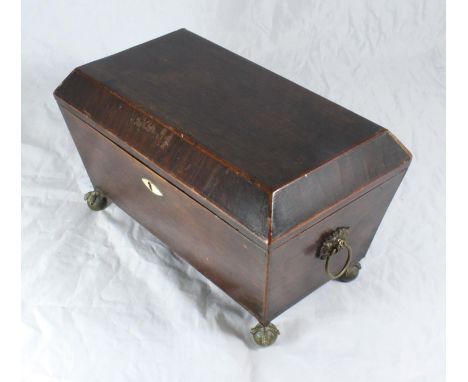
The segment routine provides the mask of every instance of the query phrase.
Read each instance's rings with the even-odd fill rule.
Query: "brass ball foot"
[[[344,274],[340,277],[336,279],[337,281],[344,282],[348,282],[352,281],[358,277],[361,267],[360,263],[356,263],[348,268]]]
[[[255,327],[251,329],[250,333],[252,334],[254,340],[258,345],[266,347],[272,345],[276,340],[280,332],[277,328],[273,323],[269,323],[268,325],[264,325],[259,322]]]
[[[86,200],[87,204],[90,209],[94,211],[98,211],[102,210],[106,208],[108,204],[108,199],[103,192],[98,189],[94,189],[96,190],[88,192],[84,196],[84,200]]]

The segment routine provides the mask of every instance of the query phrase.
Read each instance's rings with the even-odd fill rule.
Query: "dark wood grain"
[[[295,179],[352,146],[361,142],[379,131],[381,127],[344,108],[229,51],[186,30],[182,29],[157,39],[83,66],[79,69],[127,99],[131,100],[150,114],[157,116],[166,123],[205,147],[251,178],[257,180],[267,188],[273,190]]]
[[[267,247],[269,205],[268,194],[243,177],[239,176],[221,163],[202,151],[193,142],[189,142],[171,129],[146,114],[141,113],[119,97],[114,96],[92,79],[74,71],[55,92],[59,104],[73,112],[101,133],[165,178],[170,180],[185,192],[256,242],[260,245]]]
[[[181,30],[108,57],[77,68],[54,93],[58,101],[129,153],[185,192],[263,248],[286,235],[293,235],[314,215],[374,182],[378,178],[409,164],[410,154],[381,127],[269,71],[186,30]]]
[[[163,241],[179,256],[183,258],[261,321],[263,321],[266,260],[266,252],[187,195],[158,175],[66,110],[61,109],[92,183],[105,192],[114,203]],[[163,196],[159,197],[150,192],[141,181],[142,177],[149,179],[161,190]]]
[[[265,319],[267,321],[272,320],[291,306],[330,280],[325,270],[324,261],[317,257],[317,252],[325,236],[339,227],[350,227],[349,242],[353,250],[354,262],[358,261],[364,256],[393,197],[405,173],[405,169],[384,183],[369,191],[356,200],[327,217],[280,246],[270,251],[269,270]],[[345,256],[336,256],[331,265],[334,273],[341,269]]]
[[[388,132],[384,130],[364,143],[355,147],[321,166],[314,171],[309,173],[275,192],[273,198],[272,241],[280,239],[284,241],[293,236],[305,228],[297,222],[305,222],[315,216],[321,211],[341,202],[349,195],[365,192],[373,187],[373,182],[381,180],[385,177],[394,174],[409,165],[410,157],[393,138]]]
[[[325,234],[341,226],[351,226],[350,241],[357,262],[364,256],[391,200],[404,175],[403,171],[359,197],[355,200],[278,247],[266,250],[258,246],[176,187],[159,176],[146,166],[133,158],[95,130],[65,109],[61,110],[92,182],[109,196],[113,202],[140,223],[240,304],[261,322],[267,323],[329,280],[324,270],[324,262],[315,256]],[[142,177],[150,179],[161,191],[163,196],[159,197],[149,192],[141,181]],[[342,266],[338,261],[332,264],[333,271]]]
[[[356,261],[364,256],[391,200],[411,161],[411,154],[389,131],[259,66],[185,30],[179,31],[75,69],[56,90],[54,94],[92,182],[109,196],[111,200],[160,239],[255,316],[261,323],[267,323],[292,305],[329,280],[322,261],[315,255],[325,235],[339,227],[348,226]],[[142,177],[149,179],[162,191],[162,197],[153,194],[143,185]],[[334,263],[332,267],[336,269],[342,264]]]

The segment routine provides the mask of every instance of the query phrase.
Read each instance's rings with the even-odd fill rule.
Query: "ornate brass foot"
[[[96,190],[88,192],[84,196],[84,200],[86,200],[88,206],[91,210],[96,211],[103,210],[108,204],[108,199],[103,192],[98,189],[94,189]]]
[[[360,262],[355,264],[347,268],[345,273],[340,277],[336,279],[337,281],[344,282],[349,282],[357,278],[358,275],[361,268]]]
[[[255,342],[261,346],[267,346],[272,345],[276,341],[277,337],[280,333],[276,326],[272,323],[265,325],[258,323],[255,327],[251,329],[251,333]]]

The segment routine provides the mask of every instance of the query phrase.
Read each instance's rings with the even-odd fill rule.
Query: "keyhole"
[[[156,185],[155,185],[149,180],[145,178],[142,178],[142,181],[149,190],[154,194],[158,196],[163,196],[162,192],[160,191]]]

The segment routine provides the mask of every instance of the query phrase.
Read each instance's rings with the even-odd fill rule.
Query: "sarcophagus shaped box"
[[[259,323],[252,332],[257,343],[265,345],[274,341],[278,333],[271,320],[332,278],[346,282],[357,276],[360,265],[383,216],[410,163],[411,155],[389,131],[362,117],[186,30],[180,30],[170,34],[75,69],[56,90],[54,94],[95,189],[86,195],[87,204],[94,210],[102,209],[111,200],[217,285],[258,319]]]

